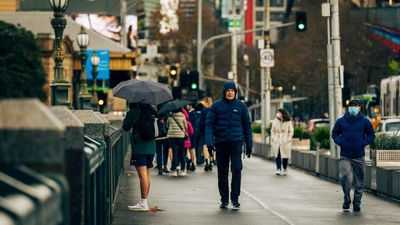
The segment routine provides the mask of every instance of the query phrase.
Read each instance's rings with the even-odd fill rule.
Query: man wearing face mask
[[[221,201],[220,208],[223,209],[227,208],[229,201],[229,195],[234,209],[240,209],[239,199],[241,180],[242,161],[241,157],[243,142],[246,144],[246,156],[250,158],[252,151],[252,135],[250,118],[247,109],[246,105],[236,98],[237,92],[236,86],[234,82],[225,82],[223,89],[223,97],[215,102],[210,108],[207,114],[205,134],[206,136],[206,144],[211,155],[215,145],[217,159],[218,183],[219,192],[221,197]],[[229,163],[232,172],[231,191],[229,194],[229,182],[228,179],[229,171]]]
[[[353,211],[358,212],[360,211],[361,200],[363,192],[363,185],[365,173],[365,154],[364,147],[372,143],[375,137],[374,130],[370,121],[360,112],[361,106],[357,100],[351,100],[348,106],[348,109],[345,115],[337,120],[332,131],[332,137],[335,143],[341,147],[340,156],[340,178],[344,195],[344,201],[342,207],[343,211],[349,211],[351,202],[350,192],[354,178],[355,183],[353,203]]]

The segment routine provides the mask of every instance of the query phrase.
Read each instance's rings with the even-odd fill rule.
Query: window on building
[[[257,7],[264,6],[264,1],[262,0],[256,0],[256,5]]]
[[[284,15],[284,13],[278,12],[271,12],[270,15],[270,20],[273,21],[283,21]]]
[[[262,11],[256,11],[256,21],[263,21],[264,17],[264,12]]]
[[[263,36],[263,32],[261,29],[260,31],[256,31],[256,35],[259,36]],[[260,25],[255,27],[258,28],[256,29],[264,27]]]
[[[270,6],[273,7],[283,7],[284,5],[284,1],[282,0],[271,0],[270,2]]]

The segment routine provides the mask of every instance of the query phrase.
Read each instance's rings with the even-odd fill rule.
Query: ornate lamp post
[[[249,78],[250,70],[249,57],[246,53],[243,57],[245,63],[246,75],[246,85],[245,96],[245,100],[248,101],[249,99]]]
[[[54,18],[52,18],[51,23],[55,33],[55,40],[53,46],[53,55],[55,63],[54,70],[54,80],[50,83],[51,91],[51,105],[63,105],[70,106],[70,102],[68,100],[68,90],[71,86],[69,82],[65,78],[63,72],[63,66],[64,52],[62,44],[63,36],[63,32],[65,27],[67,23],[65,18],[64,13],[68,5],[68,0],[49,0],[50,5],[54,13]]]
[[[93,110],[98,111],[98,105],[97,88],[97,80],[96,80],[98,72],[98,66],[100,62],[100,58],[99,57],[96,53],[96,51],[93,51],[93,55],[91,56],[90,60],[92,67],[93,85],[93,91],[92,95],[91,104]]]
[[[80,87],[79,95],[80,103],[80,109],[90,109],[91,94],[88,92],[87,83],[86,69],[85,67],[87,55],[87,48],[89,44],[89,36],[85,31],[83,27],[81,25],[81,30],[79,34],[77,36],[77,41],[78,45],[80,48],[80,53],[81,71],[80,82],[81,80]]]

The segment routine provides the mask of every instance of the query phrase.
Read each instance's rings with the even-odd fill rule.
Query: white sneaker
[[[148,205],[142,205],[140,202],[132,206],[128,206],[128,209],[134,211],[147,211],[149,210]]]
[[[282,175],[287,175],[288,171],[287,173],[287,169],[284,169],[281,174]]]
[[[177,170],[173,170],[175,171],[172,171],[171,175],[174,177],[177,177],[178,175],[178,174]]]
[[[277,175],[281,175],[281,170],[279,169],[277,169],[275,173]]]
[[[187,174],[187,172],[185,171],[181,171],[179,175],[182,176],[186,176]]]

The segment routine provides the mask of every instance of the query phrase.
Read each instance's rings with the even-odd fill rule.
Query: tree
[[[44,86],[46,81],[46,75],[41,62],[41,53],[40,48],[36,42],[34,36],[31,32],[19,27],[0,21],[0,53],[0,98],[13,98],[36,97],[42,100],[46,100],[46,94],[44,90]]]
[[[327,42],[326,27],[326,19],[322,18],[320,14],[320,1],[316,0],[311,0],[307,1],[301,1],[298,6],[303,11],[307,12],[308,30],[302,33],[297,33],[293,27],[287,28],[287,34],[284,40],[279,41],[274,47],[276,63],[274,68],[272,68],[272,81],[273,85],[283,86],[285,94],[291,94],[291,86],[296,85],[296,95],[308,97],[308,101],[302,105],[303,111],[313,117],[318,117],[328,110],[327,64],[326,47]],[[375,41],[368,35],[368,31],[363,23],[363,16],[354,12],[351,8],[351,2],[342,0],[340,3],[340,25],[341,47],[341,59],[345,69],[345,74],[348,75],[346,86],[350,89],[349,93],[365,92],[368,84],[379,84],[381,77],[387,70],[387,59],[391,52]],[[371,58],[372,57],[377,60],[372,63]]]

